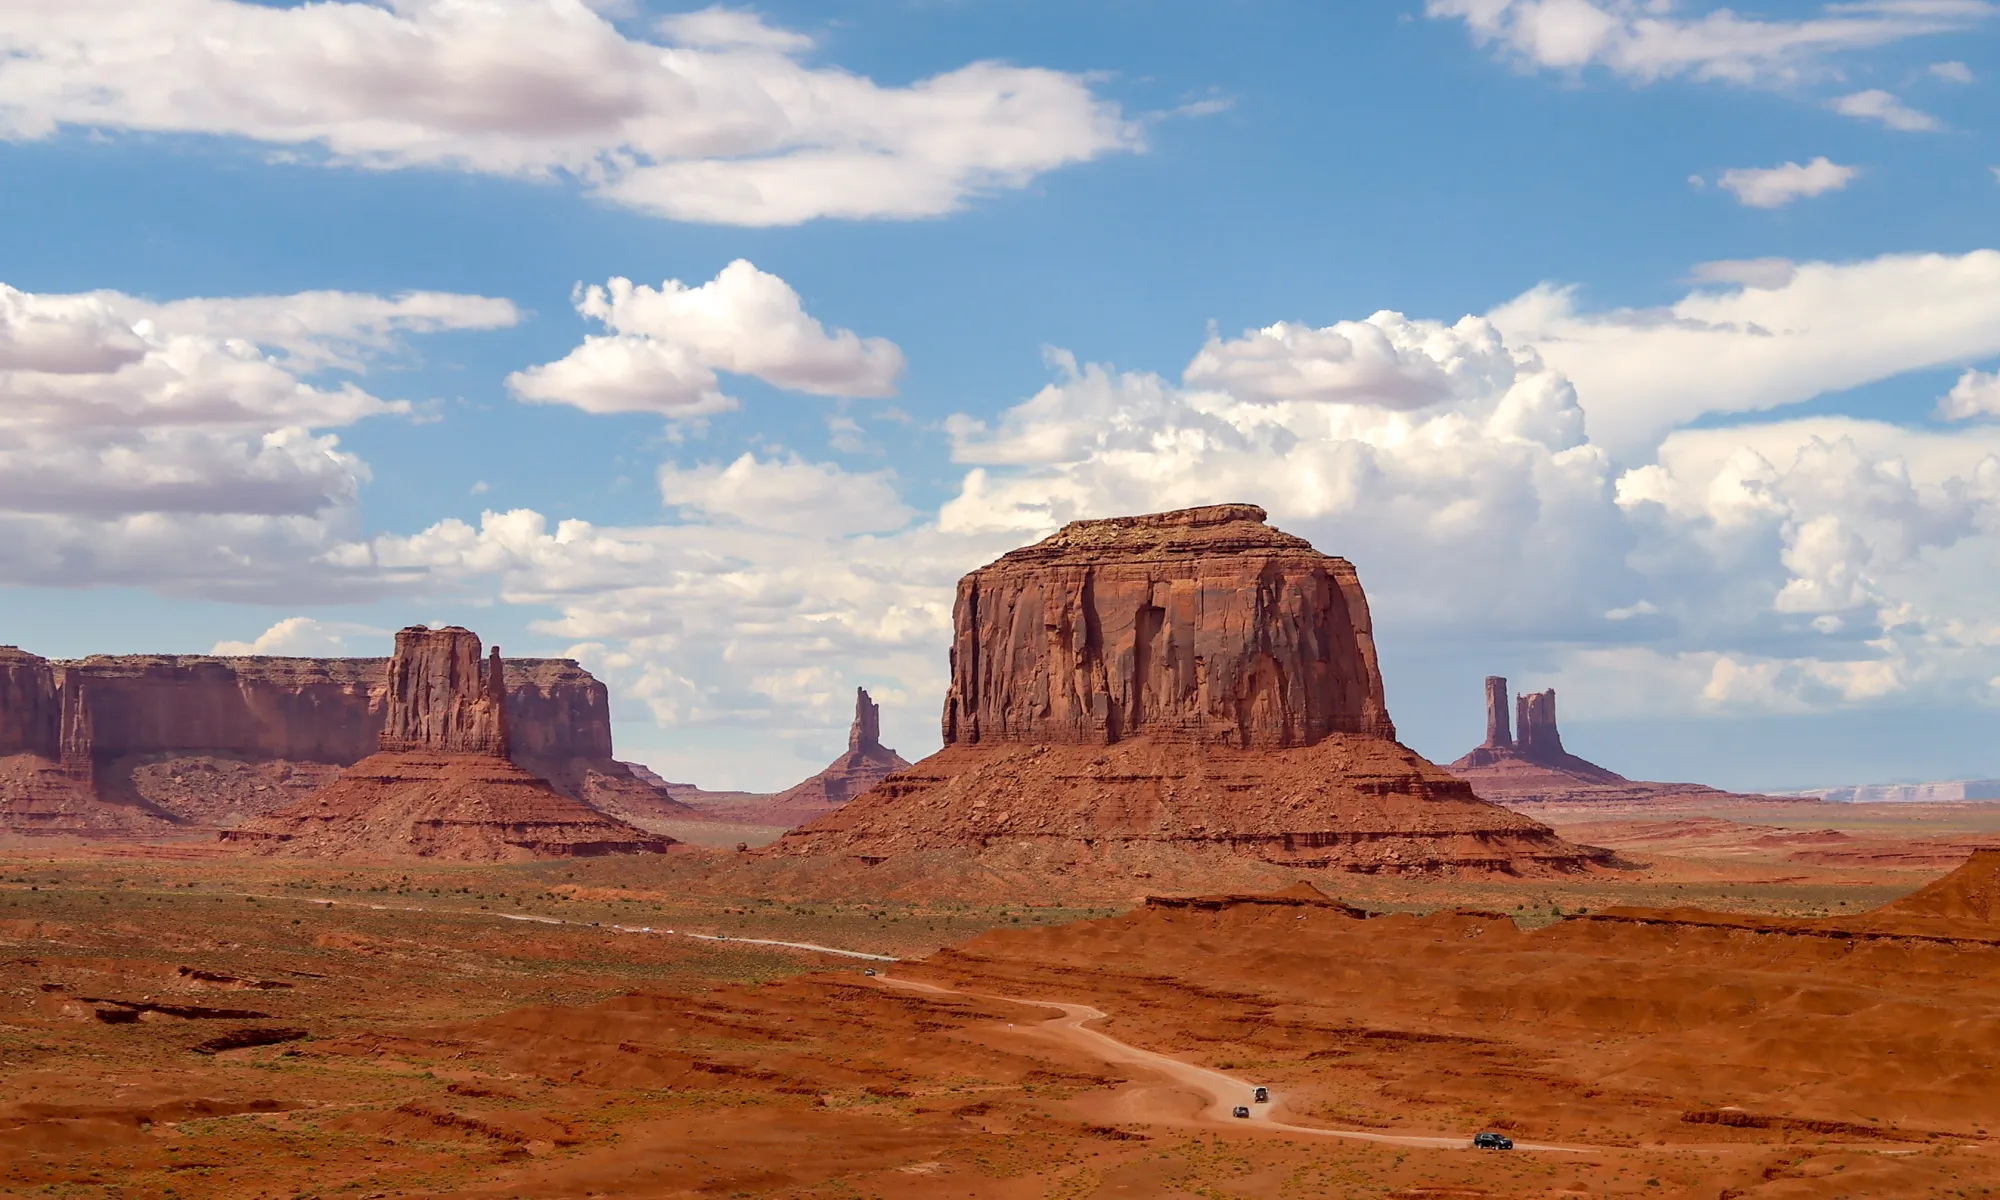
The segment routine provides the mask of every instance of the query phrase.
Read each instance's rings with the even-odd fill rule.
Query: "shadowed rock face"
[[[951,683],[941,730],[945,744],[1011,743],[1108,745],[1133,736],[1245,748],[1310,746],[1335,733],[1392,737],[1365,598],[1352,565],[1264,524],[1265,512],[1253,505],[1221,505],[1146,516],[1074,522],[1053,536],[965,576],[957,592]]]
[[[908,856],[973,875],[1024,855],[1068,870],[1116,872],[1139,860],[1199,872],[1227,857],[1246,857],[1284,868],[1409,872],[1465,870],[1551,872],[1581,869],[1609,855],[1563,842],[1547,826],[1477,799],[1468,786],[1394,741],[1364,598],[1353,567],[1265,524],[1261,508],[1225,505],[1140,517],[1080,522],[965,577],[957,593],[951,686],[943,717],[945,748],[760,852],[767,858],[846,856],[874,864]]]
[[[27,754],[53,759],[58,755],[60,704],[52,668],[47,660],[12,647],[0,647],[0,757]]]

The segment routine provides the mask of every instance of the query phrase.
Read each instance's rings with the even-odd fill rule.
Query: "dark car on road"
[[[1514,1148],[1514,1144],[1511,1138],[1496,1132],[1481,1132],[1476,1134],[1473,1142],[1474,1148],[1502,1150],[1510,1150]]]
[[[1253,1089],[1253,1102],[1258,1103],[1268,1103],[1270,1098],[1268,1087],[1262,1086],[1258,1086]]]
[[[1245,1106],[1235,1106],[1232,1111],[1232,1116],[1236,1118],[1247,1118],[1251,1115],[1249,1108]]]

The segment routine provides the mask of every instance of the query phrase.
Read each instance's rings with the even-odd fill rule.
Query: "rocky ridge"
[[[89,837],[151,835],[230,827],[300,799],[377,750],[388,714],[387,658],[334,659],[173,655],[96,656],[57,662],[10,647],[0,647],[0,832],[68,834]],[[613,810],[625,806],[684,813],[686,809],[648,785],[613,757],[608,698],[604,685],[571,659],[524,659],[503,664],[513,760],[572,798]]]
[[[1265,512],[1251,505],[1225,505],[1138,517],[1078,522],[965,577],[958,586],[950,688],[943,715],[944,749],[760,852],[769,859],[842,857],[872,862],[944,852],[974,859],[1028,847],[1084,871],[1134,857],[1236,855],[1291,868],[1399,872],[1576,870],[1609,855],[1565,842],[1539,822],[1479,800],[1466,785],[1393,740],[1365,598],[1352,565],[1264,524]]]
[[[440,858],[469,861],[584,856],[662,851],[671,839],[648,835],[561,793],[511,760],[506,684],[498,647],[482,664],[479,639],[467,629],[414,627],[400,631],[387,670],[387,711],[376,754],[368,756],[312,795],[220,835],[224,842],[263,853],[313,857]]]

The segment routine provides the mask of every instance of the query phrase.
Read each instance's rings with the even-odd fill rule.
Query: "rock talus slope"
[[[959,585],[942,752],[888,778],[837,811],[787,835],[763,853],[769,858],[856,857],[872,862],[943,851],[978,857],[1036,846],[1069,863],[1111,862],[1132,851],[1244,855],[1278,866],[1376,871],[1572,871],[1609,856],[1565,842],[1541,823],[1477,799],[1465,784],[1394,741],[1364,597],[1353,567],[1265,524],[1263,511],[1251,505],[1223,505],[1147,516],[1080,522],[969,575]]]
[[[401,630],[387,672],[387,713],[380,739],[381,751],[348,768],[335,781],[301,801],[221,834],[223,841],[265,853],[306,856],[417,857],[481,861],[661,851],[670,841],[632,828],[556,791],[552,786],[511,761],[505,677],[498,649],[482,664],[478,637],[457,626],[434,630],[419,626]]]

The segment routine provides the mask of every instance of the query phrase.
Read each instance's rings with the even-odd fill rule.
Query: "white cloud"
[[[660,471],[660,488],[678,523],[612,528],[517,511],[346,544],[328,560],[346,571],[387,574],[417,588],[494,588],[502,601],[554,609],[540,624],[669,728],[753,727],[824,740],[838,736],[857,682],[927,722],[941,692],[954,584],[962,572],[1075,519],[1238,499],[1264,504],[1276,524],[1356,562],[1386,635],[1534,646],[1560,666],[1557,683],[1605,714],[1807,709],[1915,698],[1984,702],[2000,669],[2000,628],[1986,600],[2000,539],[2000,425],[1933,432],[1831,417],[1670,432],[1645,466],[1626,468],[1585,435],[1585,406],[1617,407],[1623,375],[1580,390],[1540,347],[1478,317],[1447,324],[1386,313],[1320,328],[1284,325],[1203,346],[1179,382],[1052,355],[1058,376],[1037,394],[991,418],[949,421],[954,457],[969,469],[935,512],[915,514],[890,476],[772,454]],[[1876,260],[1889,274],[1848,278],[1827,264],[1710,266],[1714,278],[1756,275],[1819,304],[1876,289],[1889,311],[1921,291],[1950,297],[1955,271],[1985,269],[1968,259]],[[1792,339],[1782,377],[1847,379],[1849,333]],[[1619,352],[1658,366],[1671,349],[1680,318],[1626,323]],[[1892,351],[1886,328],[1867,361],[1888,374],[1931,361],[1936,345]],[[1916,313],[1898,336],[1921,341],[1938,320]],[[1640,337],[1646,327],[1671,340],[1665,349]]]
[[[1404,409],[1422,408],[1452,396],[1455,375],[1472,369],[1466,357],[1486,358],[1498,349],[1498,334],[1488,327],[1466,327],[1472,344],[1450,350],[1442,361],[1428,353],[1426,343],[1434,337],[1455,338],[1457,333],[1409,322],[1398,314],[1382,313],[1364,322],[1344,322],[1322,329],[1283,322],[1230,341],[1212,338],[1183,373],[1189,386],[1218,388],[1246,400],[1276,403],[1291,400],[1369,404]]]
[[[372,168],[437,167],[530,178],[566,177],[615,202],[672,219],[747,225],[787,225],[820,217],[907,218],[946,214],[980,192],[1021,186],[1048,170],[1140,146],[1140,130],[1077,75],[983,61],[896,88],[845,71],[801,62],[812,40],[744,12],[713,9],[665,18],[658,42],[628,37],[583,0],[400,0],[387,6],[349,0],[281,7],[236,0],[67,0],[0,7],[0,137],[45,138],[65,128],[221,135],[290,147],[317,147],[332,162]]]
[[[850,473],[833,464],[811,464],[796,458],[763,462],[747,452],[724,468],[712,464],[685,469],[669,463],[658,471],[662,498],[691,518],[793,533],[834,535],[893,531],[908,524],[916,514],[899,499],[890,472]]]
[[[1716,260],[1696,264],[1688,276],[1692,282],[1733,284],[1762,289],[1775,289],[1787,286],[1797,275],[1797,264],[1788,259],[1775,257],[1744,260]]]
[[[507,382],[518,397],[532,402],[569,404],[596,413],[644,411],[683,418],[730,409],[736,403],[721,391],[717,371],[756,377],[779,388],[820,395],[867,397],[891,396],[906,364],[900,348],[883,338],[863,338],[844,328],[829,334],[821,323],[804,312],[800,296],[783,280],[739,259],[697,288],[670,279],[657,289],[616,277],[606,285],[577,289],[577,311],[611,330],[608,335],[592,335],[563,359],[517,372]]]
[[[343,657],[388,655],[391,631],[357,623],[323,621],[303,615],[279,620],[251,641],[222,641],[217,643],[209,653],[220,656]]]
[[[47,296],[0,286],[0,566],[14,582],[68,585],[119,582],[236,594],[283,585],[289,574],[353,533],[354,510],[368,467],[324,430],[410,409],[406,402],[382,400],[350,382],[316,382],[314,374],[330,366],[354,369],[414,333],[511,325],[518,317],[511,303],[479,297],[420,294],[394,298],[342,293],[150,302],[112,292]]]
[[[1975,75],[1965,62],[1953,60],[1931,64],[1929,71],[1934,77],[1947,82],[1962,84],[1974,83]]]
[[[1720,177],[1718,185],[1734,194],[1745,206],[1763,208],[1780,208],[1801,197],[1810,197],[1844,189],[1859,173],[1857,168],[1834,163],[1823,155],[1803,165],[1789,161],[1774,168],[1741,168],[1725,170]]]
[[[1816,15],[1790,20],[1765,20],[1715,6],[1693,15],[1672,0],[1427,0],[1425,13],[1434,19],[1462,19],[1479,44],[1498,46],[1506,56],[1532,67],[1569,71],[1597,65],[1638,82],[1677,77],[1759,84],[1781,83],[1828,72],[1828,57],[1923,36],[1969,30],[1994,14],[1996,7],[1981,0],[1883,0],[1825,5]]]
[[[1837,113],[1859,119],[1876,121],[1892,130],[1917,132],[1938,130],[1942,125],[1932,116],[1910,107],[1890,93],[1876,88],[1843,96],[1834,101],[1832,106]]]
[[[1704,414],[1754,411],[1774,408],[1916,370],[2000,355],[2000,251],[1978,250],[1961,255],[1889,255],[1853,263],[1798,263],[1782,285],[1697,290],[1665,309],[1582,312],[1574,290],[1544,285],[1489,314],[1509,342],[1529,345],[1577,385],[1593,439],[1621,457],[1645,454],[1666,432]]]
[[[1936,415],[1945,420],[1964,420],[1980,416],[2000,416],[2000,372],[1984,372],[1968,369],[1945,397],[1940,400]]]

